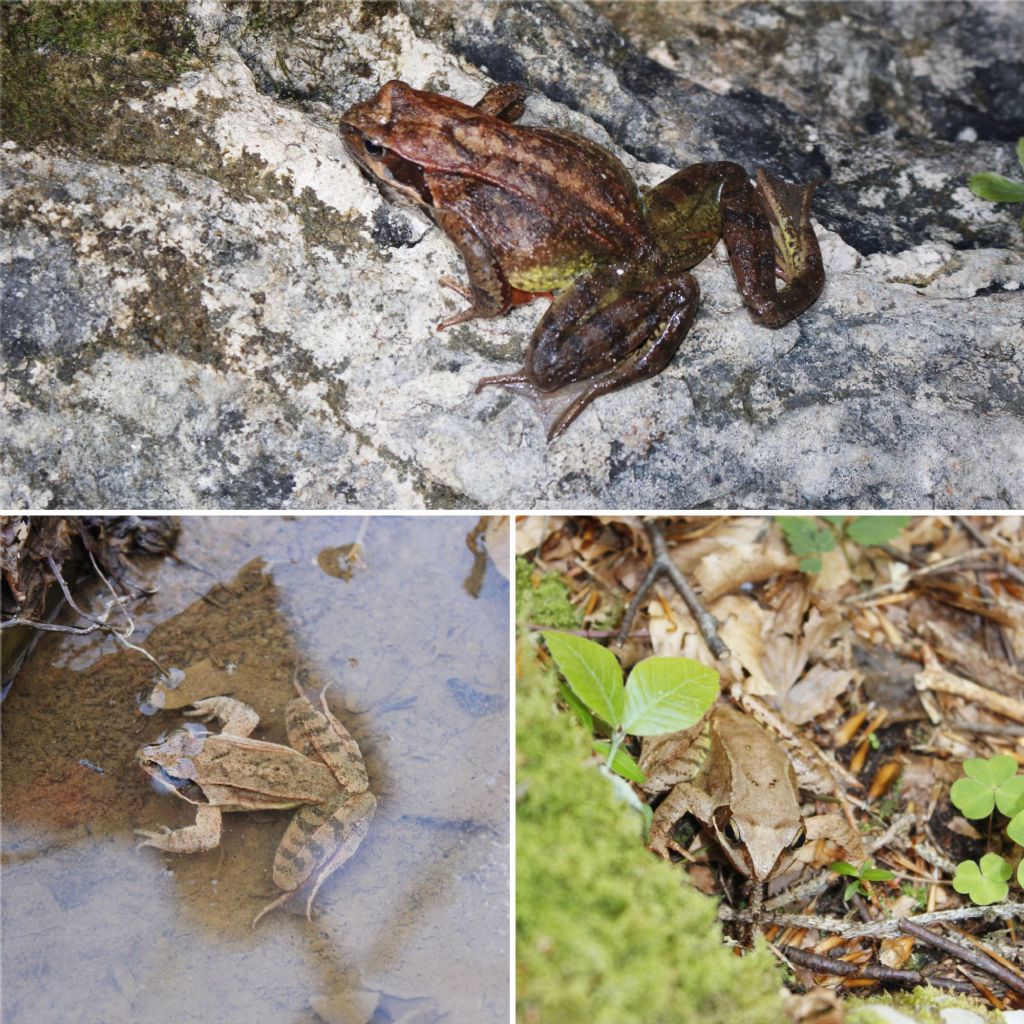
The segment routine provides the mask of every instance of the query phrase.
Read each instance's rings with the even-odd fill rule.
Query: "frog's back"
[[[557,290],[594,264],[630,257],[648,244],[646,222],[635,183],[618,158],[598,145],[566,131],[521,127],[482,115],[452,126],[451,135],[461,157],[430,176],[435,202],[464,216],[493,247],[512,285],[525,291]]]
[[[327,765],[311,760],[288,746],[246,738],[209,736],[205,750],[207,756],[203,759],[202,788],[208,802],[225,810],[279,809],[326,800],[337,789]]]

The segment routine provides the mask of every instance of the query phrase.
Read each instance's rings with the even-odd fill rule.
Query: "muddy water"
[[[183,683],[161,710],[146,716],[138,708],[159,677],[151,663],[103,638],[48,634],[38,645],[3,706],[3,1020],[8,1024],[60,1022],[325,1022],[337,1024],[506,1021],[508,1017],[508,584],[488,565],[476,598],[464,586],[475,565],[465,539],[476,520],[467,517],[283,518],[185,518],[176,560],[136,563],[159,593],[132,606],[138,641]],[[186,856],[135,847],[134,829],[180,828],[194,821],[195,806],[154,789],[135,761],[135,750],[183,721],[176,704],[210,693],[230,693],[260,713],[255,738],[286,744],[282,713],[296,672],[314,699],[326,683],[328,705],[358,741],[379,806],[359,851],[322,886],[309,923],[301,899],[290,902],[250,930],[253,915],[279,894],[269,873],[291,811],[226,813],[219,848]],[[361,565],[344,557],[363,526]],[[100,587],[88,585],[84,598],[101,608]]]

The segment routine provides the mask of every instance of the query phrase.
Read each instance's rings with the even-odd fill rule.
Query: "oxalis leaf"
[[[678,731],[694,725],[712,705],[719,692],[719,672],[694,660],[685,658],[651,657],[638,662],[633,668],[626,685],[622,727],[626,733],[638,736],[659,735]]]
[[[1024,781],[1018,783],[1015,777],[1018,762],[1010,755],[997,755],[991,758],[968,759],[962,765],[966,778],[957,779],[952,785],[950,794],[952,802],[967,818],[976,819],[987,817],[998,803],[1001,812],[1011,814],[1016,812],[1018,801],[1024,799]]]
[[[559,632],[543,631],[542,636],[558,669],[582,703],[611,725],[616,726],[621,723],[625,696],[622,684],[622,670],[615,656],[606,647],[585,638]]]
[[[1008,836],[1017,844],[1024,847],[1024,809],[1017,814],[1013,818],[1008,825],[1006,831]]]
[[[1001,813],[1011,818],[1024,809],[1024,775],[1017,775],[1000,785],[995,794],[996,806]]]
[[[1012,868],[1003,858],[995,854],[986,853],[978,863],[969,860],[958,863],[952,886],[959,893],[968,895],[975,904],[985,906],[1003,900],[1007,897],[1009,889],[1007,882],[1012,873]]]

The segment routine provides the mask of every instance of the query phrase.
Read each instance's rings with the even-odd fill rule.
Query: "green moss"
[[[702,1024],[743,1021],[747,1024],[775,1023],[782,1019],[778,998],[780,977],[769,954],[762,948],[740,959],[722,945],[712,900],[685,886],[681,872],[655,859],[641,846],[639,817],[614,799],[609,783],[589,764],[589,740],[570,717],[554,709],[555,680],[535,662],[532,644],[520,643],[525,668],[517,695],[518,804],[517,809],[517,1000],[519,1020],[533,1024],[583,1021],[606,1024],[701,1020]]]
[[[118,100],[138,96],[170,82],[190,60],[195,45],[182,2],[104,0],[65,2],[21,0],[0,5],[0,56],[4,77],[0,108],[4,139],[12,139],[28,147],[53,138],[73,145],[99,132]]]
[[[579,627],[582,620],[580,611],[569,600],[570,590],[557,574],[549,573],[534,580],[532,566],[526,559],[518,558],[516,562],[516,587],[517,621],[523,625],[534,623],[557,628],[568,629]]]
[[[1003,1014],[992,1011],[979,1001],[963,996],[948,993],[932,987],[921,987],[909,992],[888,994],[861,1000],[848,1000],[846,1024],[890,1024],[890,1019],[877,1012],[877,1008],[885,1007],[897,1010],[920,1024],[945,1024],[940,1011],[951,1008],[960,1008],[977,1014],[980,1020],[994,1024],[1002,1024]]]

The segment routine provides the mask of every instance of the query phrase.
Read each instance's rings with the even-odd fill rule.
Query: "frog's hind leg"
[[[253,928],[264,915],[287,901],[295,891],[312,877],[312,888],[307,900],[307,919],[310,915],[313,900],[324,881],[352,857],[366,835],[376,808],[376,799],[367,791],[343,799],[326,819],[324,806],[306,805],[298,810],[289,825],[275,855],[273,877],[275,884],[285,892],[265,907],[254,920]]]
[[[758,324],[772,328],[781,327],[811,306],[822,290],[825,279],[822,256],[810,219],[810,205],[817,181],[801,186],[778,179],[759,168],[754,188],[745,173],[729,175],[724,183],[721,196],[723,224],[722,233],[738,285],[751,317]]]
[[[285,717],[287,734],[292,747],[307,756],[323,762],[331,771],[343,791],[348,794],[364,792],[368,789],[369,782],[361,752],[357,743],[345,727],[328,709],[322,692],[321,699],[323,710],[317,710],[304,695],[294,699],[286,706]]]
[[[595,398],[659,374],[673,358],[693,321],[699,302],[699,286],[690,274],[680,271],[626,285],[613,276],[616,271],[605,269],[578,281],[552,304],[534,334],[525,360],[530,371],[482,379],[475,390],[496,384],[525,397],[535,406],[545,425],[549,442],[558,437]]]
[[[720,232],[724,239],[737,284],[753,321],[770,328],[780,327],[808,308],[819,295],[825,282],[821,252],[810,219],[811,198],[819,181],[803,186],[783,181],[759,169],[753,186],[743,167],[730,161],[695,164],[663,181],[643,199],[658,247],[693,266],[711,250]]]

